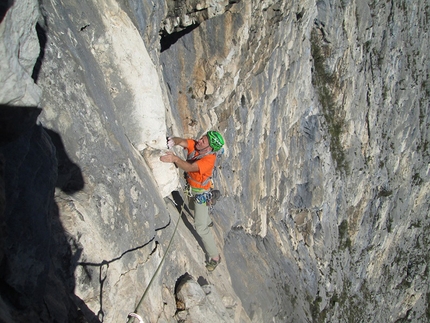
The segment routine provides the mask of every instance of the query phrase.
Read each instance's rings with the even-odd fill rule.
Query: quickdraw
[[[211,200],[212,198],[212,193],[210,192],[205,192],[201,194],[196,194],[194,198],[195,198],[195,201],[199,204],[203,204]]]
[[[188,197],[192,197],[193,195],[191,191],[191,186],[187,184],[186,184],[183,190],[184,194]]]

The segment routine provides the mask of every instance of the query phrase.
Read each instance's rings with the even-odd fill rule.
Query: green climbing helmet
[[[208,131],[207,134],[209,140],[209,144],[213,149],[214,153],[215,152],[221,149],[224,144],[225,143],[223,138],[219,132],[215,131]]]

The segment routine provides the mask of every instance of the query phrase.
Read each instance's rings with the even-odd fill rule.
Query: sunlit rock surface
[[[1,284],[0,314],[4,322],[50,321],[124,322],[129,312],[137,312],[147,322],[217,322],[389,322],[400,321],[423,322],[430,320],[429,295],[429,95],[429,5],[423,0],[413,2],[341,1],[111,1],[18,1],[2,4],[1,45],[0,97],[2,106],[1,183]],[[210,128],[222,132],[227,142],[213,183],[224,195],[212,210],[216,240],[221,251],[222,262],[213,273],[206,272],[204,252],[192,226],[192,217],[182,208],[181,171],[157,160],[166,149],[165,136],[198,137]]]

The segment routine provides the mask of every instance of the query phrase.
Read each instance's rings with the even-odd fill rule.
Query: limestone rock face
[[[229,298],[221,298],[217,291],[215,286],[209,285],[204,281],[200,284],[190,275],[186,272],[179,280],[175,291],[178,310],[177,315],[178,321],[197,322],[246,322],[248,321],[246,316],[240,317],[240,313],[235,310],[237,304],[236,304]]]
[[[7,8],[13,4],[6,3],[4,10],[10,9],[2,19],[0,30],[0,58],[2,67],[2,71],[0,75],[0,82],[2,86],[0,101],[3,104],[34,106],[39,103],[41,95],[41,89],[34,82],[32,78],[33,71],[40,52],[39,40],[36,31],[36,24],[40,16],[38,2],[33,0],[27,0],[23,1],[18,1],[11,9]],[[15,85],[20,84],[20,86]]]
[[[238,2],[241,0],[209,0],[203,1],[197,0],[180,0],[178,1],[166,1],[165,4],[167,7],[165,17],[162,21],[162,26],[161,31],[165,36],[171,34],[180,33],[189,28],[202,23],[216,16],[224,14],[233,4]]]
[[[236,1],[114,1],[8,1],[0,25],[1,82],[0,97],[2,122],[0,148],[0,233],[1,288],[0,313],[6,322],[42,321],[121,322],[133,311],[147,322],[389,322],[400,321],[423,322],[429,321],[429,202],[430,198],[429,111],[430,107],[428,5],[425,0],[380,2],[351,0],[287,1],[282,0]],[[165,136],[198,137],[210,128],[220,131],[227,142],[213,182],[223,195],[212,210],[213,229],[223,262],[211,274],[205,270],[205,254],[179,188],[183,173],[173,165],[161,163],[158,158],[167,150]],[[179,148],[172,151],[183,157]]]

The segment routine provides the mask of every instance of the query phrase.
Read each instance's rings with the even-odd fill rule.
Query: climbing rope
[[[139,321],[143,323],[143,321],[141,317],[137,314],[138,310],[142,303],[147,293],[162,265],[169,250],[176,232],[181,218],[181,212],[180,211],[179,216],[174,231],[164,254],[156,270],[146,288],[143,294],[134,311],[134,312],[129,314],[128,317],[127,323],[131,322],[132,317],[136,317],[140,320]],[[168,200],[172,201],[177,207],[177,205],[175,202],[170,199]],[[183,208],[183,205],[180,207]]]
[[[100,322],[104,322],[104,313],[102,305],[103,287],[104,283],[107,278],[107,271],[110,264],[121,259],[127,254],[141,249],[145,247],[155,239],[156,235],[153,236],[153,237],[143,244],[127,250],[118,256],[110,260],[104,260],[100,263],[84,262],[78,262],[77,265],[85,267],[89,266],[98,267],[99,269],[100,296],[100,308],[97,314],[97,316]],[[155,228],[155,232],[163,230],[171,225],[172,220],[170,214],[168,223],[160,227]]]
[[[178,220],[175,227],[174,231],[164,254],[156,270],[146,288],[135,309],[134,312],[128,314],[128,318],[127,323],[130,323],[133,318],[137,318],[139,321],[139,323],[144,323],[142,318],[137,313],[148,291],[151,286],[163,263],[172,243],[178,227],[181,218],[181,214],[185,211],[184,207],[184,203],[181,203]],[[202,204],[211,200],[212,196],[212,192],[203,192],[205,193],[193,195],[197,203]],[[191,197],[193,196],[191,192],[191,188],[187,184],[183,190],[187,197]],[[169,202],[170,200],[177,208],[177,203],[168,197]]]

